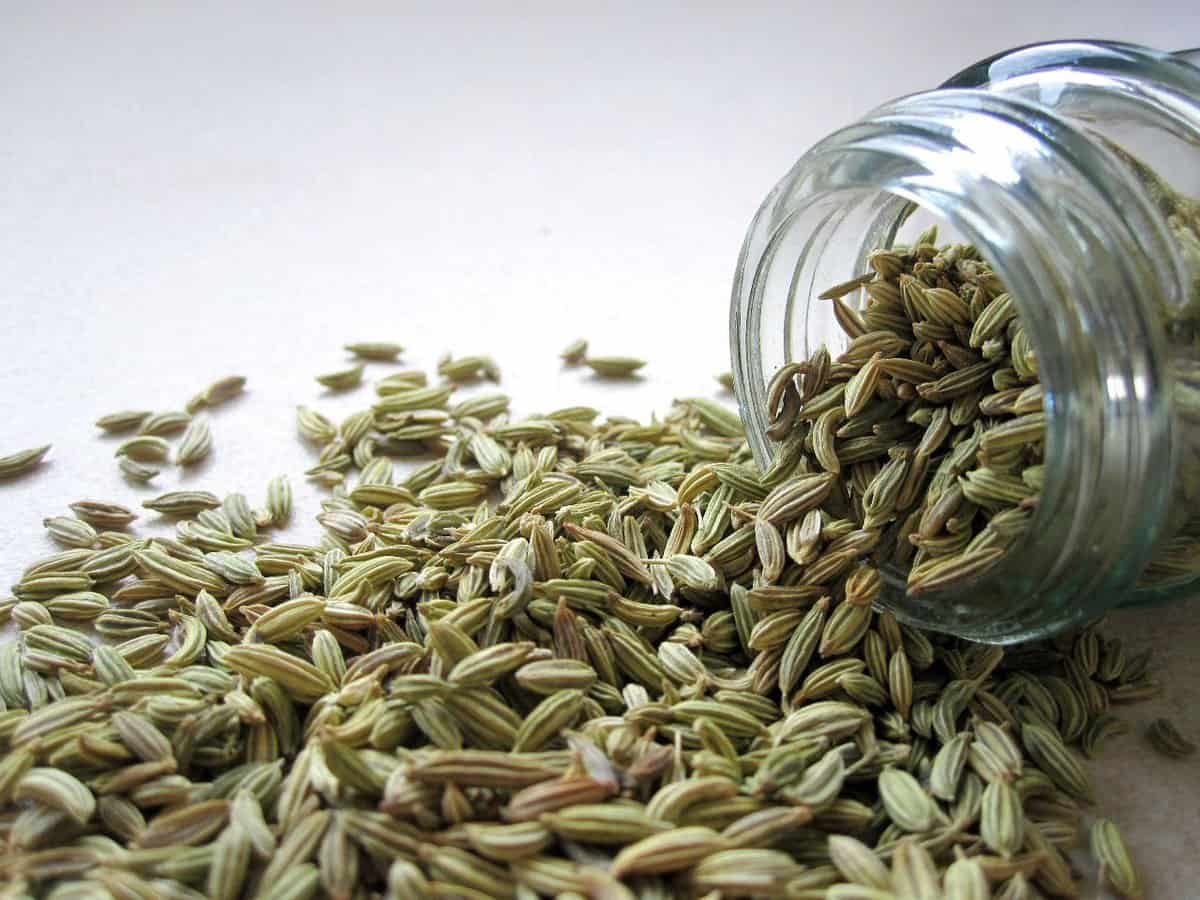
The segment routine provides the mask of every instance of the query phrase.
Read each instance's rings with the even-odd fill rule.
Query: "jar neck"
[[[765,383],[780,363],[805,356],[820,341],[822,308],[806,302],[823,288],[865,270],[869,250],[889,244],[914,204],[944,220],[992,263],[1013,295],[1038,356],[1047,412],[1046,484],[1026,539],[993,570],[964,591],[930,592],[911,602],[895,576],[886,602],[902,617],[979,640],[1016,641],[1099,615],[1131,585],[1146,561],[1167,502],[1171,465],[1171,427],[1161,321],[1154,311],[1178,300],[1187,276],[1151,198],[1111,148],[1038,104],[989,91],[957,89],[915,95],[890,103],[813,147],[766,199],[753,222],[739,261],[732,307],[735,374],[752,448],[763,466],[774,452],[765,435]]]

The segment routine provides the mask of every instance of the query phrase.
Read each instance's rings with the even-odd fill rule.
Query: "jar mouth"
[[[907,597],[898,573],[890,573],[886,603],[900,618],[981,641],[1012,642],[1068,626],[1106,611],[1113,593],[1127,590],[1147,560],[1170,486],[1170,427],[1159,333],[1152,320],[1156,286],[1176,276],[1154,270],[1140,238],[1154,240],[1159,227],[1144,199],[1114,163],[1069,125],[1032,104],[983,91],[959,90],[916,95],[885,106],[812,148],[767,198],[754,220],[739,259],[731,313],[734,372],[751,446],[761,465],[769,462],[773,449],[765,436],[765,383],[776,367],[814,348],[791,346],[820,332],[807,317],[822,315],[807,298],[865,270],[869,250],[892,243],[905,216],[915,205],[945,221],[992,263],[1014,297],[1039,358],[1047,412],[1046,483],[1027,535],[991,570],[962,589]]]

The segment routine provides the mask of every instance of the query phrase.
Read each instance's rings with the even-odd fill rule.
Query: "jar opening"
[[[763,204],[747,238],[735,283],[733,323],[735,374],[754,453],[765,464],[774,450],[765,437],[765,385],[771,374],[786,361],[801,359],[821,340],[845,343],[827,303],[812,299],[827,287],[865,271],[868,252],[894,242],[914,206],[941,220],[991,262],[1014,298],[1039,358],[1048,414],[1045,488],[1027,538],[968,588],[906,597],[893,571],[887,605],[904,618],[980,640],[1012,642],[1093,617],[1108,607],[1104,595],[1144,566],[1166,494],[1153,475],[1169,470],[1169,418],[1160,407],[1164,374],[1155,360],[1159,338],[1147,318],[1146,293],[1155,282],[1124,217],[1137,212],[1138,196],[1125,196],[1121,177],[1075,133],[1030,104],[971,90],[914,96],[890,105],[812,148]]]

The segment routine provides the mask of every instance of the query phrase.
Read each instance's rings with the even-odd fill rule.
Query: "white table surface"
[[[314,536],[317,496],[299,477],[314,455],[294,434],[293,406],[307,402],[333,415],[361,407],[368,396],[327,399],[310,376],[339,367],[347,340],[396,339],[410,348],[404,363],[430,367],[442,351],[493,353],[519,413],[584,402],[608,412],[647,416],[679,395],[713,392],[712,375],[728,367],[726,302],[743,231],[765,192],[812,141],[888,98],[932,86],[970,62],[1010,46],[1057,37],[1109,37],[1166,47],[1200,44],[1200,5],[1193,3],[992,3],[678,4],[58,3],[0,2],[0,453],[47,441],[55,448],[36,476],[0,484],[0,585],[10,584],[28,561],[53,549],[39,523],[84,496],[128,502],[182,484],[261,496],[267,478],[281,471],[296,476],[299,534]],[[1166,690],[1160,700],[1127,709],[1135,728],[1095,768],[1101,811],[1121,820],[1154,898],[1200,898],[1200,760],[1169,762],[1152,755],[1138,732],[1151,717],[1166,714],[1200,738],[1200,605],[1116,617],[1131,647],[1153,644]],[[215,454],[184,479],[165,471],[154,488],[134,488],[118,476],[111,448],[90,425],[98,415],[123,407],[176,408],[213,377],[234,372],[250,377],[249,393],[214,415]],[[556,351],[577,335],[589,337],[596,352],[642,355],[652,361],[643,383],[611,386],[559,367]]]

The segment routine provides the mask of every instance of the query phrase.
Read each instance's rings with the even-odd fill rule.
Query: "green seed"
[[[36,767],[27,770],[17,783],[13,795],[15,800],[33,802],[65,813],[72,819],[81,824],[88,823],[95,811],[95,799],[91,791],[81,782],[69,773],[58,769]]]
[[[349,390],[360,385],[365,368],[362,364],[350,368],[316,376],[316,381],[323,386],[335,391]]]
[[[83,500],[70,504],[71,509],[79,519],[97,528],[107,528],[120,529],[125,527],[136,519],[136,514],[125,507],[117,504],[90,500]]]
[[[1154,749],[1164,756],[1179,759],[1186,758],[1195,754],[1197,748],[1195,743],[1184,737],[1170,720],[1163,718],[1153,720],[1146,731],[1146,735]]]
[[[186,407],[187,412],[193,414],[202,408],[220,405],[242,392],[246,383],[246,378],[242,376],[227,376],[214,382],[190,400]]]
[[[311,442],[321,445],[327,444],[337,436],[337,429],[333,422],[321,413],[306,406],[297,406],[297,428],[301,435]]]
[[[724,840],[712,829],[700,826],[690,826],[675,829],[650,836],[624,847],[614,858],[611,871],[618,878],[639,874],[654,874],[678,871],[688,868],[716,852],[725,848]]]
[[[153,435],[164,436],[184,430],[191,420],[191,414],[180,411],[168,411],[149,415],[141,424],[138,433],[142,435]]]
[[[20,451],[0,457],[0,478],[13,477],[28,471],[37,466],[52,446],[48,444],[42,446]]]
[[[1099,865],[1101,883],[1107,883],[1122,897],[1132,900],[1140,900],[1144,895],[1138,874],[1123,838],[1116,825],[1111,820],[1101,819],[1092,826],[1091,835],[1092,852]]]
[[[906,831],[919,834],[928,832],[936,822],[938,813],[936,806],[913,776],[903,770],[887,768],[879,776],[878,785],[881,798],[891,820]]]
[[[494,382],[499,381],[500,375],[499,368],[491,357],[480,355],[459,357],[457,359],[447,356],[438,362],[437,373],[454,382],[470,382],[485,377]]]
[[[170,444],[162,437],[150,435],[142,435],[126,441],[117,447],[115,455],[119,457],[126,456],[140,462],[166,462],[169,456]]]
[[[60,543],[67,546],[91,548],[97,540],[97,534],[95,529],[84,521],[64,516],[43,519],[43,525],[51,537]]]
[[[203,510],[216,509],[221,505],[220,500],[209,491],[181,490],[166,493],[142,503],[143,507],[169,516],[191,516]]]
[[[632,376],[646,365],[645,361],[637,358],[616,356],[596,357],[588,355],[583,361],[596,375],[606,378],[627,378]]]
[[[388,362],[394,362],[404,349],[400,344],[376,341],[352,343],[345,345],[344,349],[356,356],[364,359]]]
[[[190,466],[195,464],[208,456],[212,448],[211,429],[206,419],[196,418],[188,425],[176,449],[176,463],[181,466]]]
[[[159,474],[160,470],[123,455],[118,462],[118,466],[123,475],[130,480],[137,483],[144,483],[149,481]]]
[[[149,411],[126,410],[117,412],[100,417],[95,423],[96,427],[110,433],[117,433],[130,430],[137,427],[148,417],[153,413]]]

